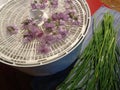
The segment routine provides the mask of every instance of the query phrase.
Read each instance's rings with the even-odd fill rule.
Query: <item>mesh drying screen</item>
[[[21,22],[27,18],[29,17],[30,11],[29,13],[30,7],[30,0],[11,0],[2,7],[0,11],[0,59],[1,59],[0,61],[6,63],[10,65],[17,66],[26,67],[31,66],[35,66],[47,64],[55,61],[65,56],[75,49],[82,41],[84,38],[87,32],[88,27],[90,22],[90,12],[87,4],[85,0],[72,0],[72,3],[74,7],[77,11],[77,13],[80,17],[81,21],[81,25],[78,27],[74,27],[68,26],[69,28],[69,34],[66,39],[60,41],[54,44],[50,47],[51,51],[47,54],[38,54],[36,49],[39,43],[37,40],[35,40],[28,44],[24,45],[23,46],[22,40],[22,36],[23,32],[21,31],[18,32],[18,34],[10,36],[6,34],[6,26],[10,25],[15,24],[20,27],[21,27]],[[64,9],[64,6],[63,8],[61,4],[58,10],[59,11]],[[63,0],[59,0],[59,3],[62,3]],[[48,13],[46,12],[46,14],[50,14]]]

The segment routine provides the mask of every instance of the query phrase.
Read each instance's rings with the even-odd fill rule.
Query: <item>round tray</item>
[[[66,38],[65,39],[51,45],[50,50],[51,51],[47,54],[43,54],[37,53],[36,47],[37,49],[37,47],[40,43],[36,40],[24,45],[22,41],[23,32],[21,31],[18,32],[18,34],[10,36],[11,35],[7,35],[6,25],[7,26],[16,24],[14,25],[21,27],[21,22],[27,18],[31,17],[30,16],[30,0],[11,0],[2,7],[0,11],[0,61],[7,64],[14,66],[23,67],[28,67],[44,65],[58,60],[64,57],[75,49],[83,40],[85,36],[86,36],[90,21],[90,13],[89,8],[85,0],[72,0],[72,3],[77,12],[76,14],[80,16],[81,22],[80,26],[78,27],[73,27],[69,26],[69,32]],[[64,9],[60,4],[60,8],[57,10],[52,10],[55,12],[64,10]],[[59,3],[63,3],[61,2],[65,0],[59,0]],[[46,9],[46,14],[49,14]]]

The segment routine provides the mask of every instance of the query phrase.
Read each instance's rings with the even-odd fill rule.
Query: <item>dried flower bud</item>
[[[10,35],[17,34],[18,30],[19,29],[15,26],[7,26],[7,30]]]

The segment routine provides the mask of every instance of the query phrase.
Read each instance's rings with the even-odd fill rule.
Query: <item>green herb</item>
[[[114,30],[114,28],[113,24],[114,20],[113,16],[109,13],[106,13],[104,16],[102,21],[96,26],[94,26],[94,32],[93,37],[89,44],[85,49],[81,55],[80,55],[79,59],[72,70],[67,78],[62,84],[58,86],[57,90],[120,90],[120,79],[119,75],[120,71],[120,63],[118,59],[118,53],[120,56],[120,50],[117,46],[116,43],[117,31]]]

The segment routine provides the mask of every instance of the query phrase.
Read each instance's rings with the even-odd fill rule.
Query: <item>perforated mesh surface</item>
[[[35,66],[47,64],[55,61],[65,56],[74,50],[83,40],[87,32],[88,27],[90,22],[90,14],[89,9],[87,5],[86,1],[82,0],[73,0],[72,2],[74,6],[78,13],[75,14],[78,14],[80,17],[81,21],[81,25],[78,27],[74,27],[68,26],[69,30],[69,34],[66,38],[66,39],[60,41],[54,44],[50,47],[51,51],[47,54],[38,54],[36,49],[39,44],[40,43],[36,40],[32,41],[32,42],[25,45],[24,46],[22,40],[23,32],[22,30],[17,33],[19,34],[13,35],[11,36],[6,34],[6,26],[13,25],[15,24],[16,25],[19,27],[21,27],[21,22],[27,18],[28,18],[30,14],[29,9],[30,11],[30,0],[11,0],[1,8],[0,15],[0,57],[2,62],[15,66],[27,67],[31,66]],[[65,8],[61,6],[59,10],[63,8],[63,9]],[[48,13],[46,12],[46,14],[50,14]],[[60,0],[59,3],[61,3]]]

